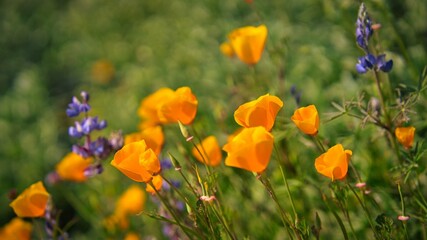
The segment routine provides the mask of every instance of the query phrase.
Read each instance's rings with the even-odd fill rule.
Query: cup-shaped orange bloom
[[[138,109],[138,114],[142,119],[142,123],[140,124],[140,128],[143,129],[154,126],[159,125],[161,122],[159,118],[158,111],[162,103],[166,101],[174,96],[174,91],[169,88],[161,88],[149,96],[148,96],[142,100],[139,108]]]
[[[46,190],[41,181],[37,182],[37,183],[33,184],[26,189],[13,201],[10,204],[14,211],[18,217],[39,217],[44,215],[45,211],[46,205],[49,199],[49,194]]]
[[[274,139],[273,135],[264,128],[264,127],[258,126],[260,127],[246,128],[244,129],[232,139],[232,141],[227,143],[222,149],[228,153],[227,157],[225,160],[225,165],[230,166],[241,168],[250,171],[259,173],[264,171],[268,165],[271,155],[273,147]]]
[[[343,179],[346,175],[348,170],[348,166],[352,152],[351,150],[345,150],[341,144],[337,144],[329,149],[326,153],[324,153],[318,157],[315,161],[315,167],[318,172],[323,175],[329,178],[333,181],[337,179]]]
[[[17,217],[13,219],[3,227],[0,230],[0,239],[7,240],[27,240],[31,239],[32,225],[31,223],[25,221],[20,218]]]
[[[228,36],[228,38],[232,46],[234,51],[240,60],[249,65],[257,64],[260,59],[263,52],[267,36],[268,31],[266,25],[261,25],[257,27],[250,26],[239,28],[231,32]]]
[[[135,185],[131,185],[120,197],[117,201],[116,204],[115,210],[115,214],[120,215],[120,214],[127,215],[136,215],[143,211],[145,203],[146,198],[145,193],[139,186]]]
[[[84,170],[88,167],[89,167],[92,162],[92,158],[84,158],[79,155],[74,153],[75,152],[71,152],[64,157],[61,162],[59,162],[56,166],[56,171],[60,178],[62,180],[78,182],[82,182],[86,180],[87,178],[84,174]]]
[[[315,106],[313,105],[308,105],[310,106],[298,108],[294,113],[291,119],[300,130],[304,133],[310,135],[315,135],[318,133],[319,123],[319,117],[318,112]]]
[[[234,52],[233,48],[229,42],[225,42],[220,45],[220,50],[225,56],[230,57],[230,58],[235,56],[235,52]]]
[[[246,103],[241,105],[234,113],[234,118],[237,123],[242,126],[247,128],[252,127],[263,126],[267,131],[271,130],[274,124],[276,116],[279,111],[283,106],[283,103],[278,97],[267,94],[262,96],[255,100]]]
[[[124,143],[125,145],[134,142],[142,140],[145,140],[147,147],[153,149],[154,152],[158,155],[159,155],[162,149],[164,142],[164,135],[161,126],[154,126],[156,127],[151,127],[147,128],[142,131],[129,134],[125,136]]]
[[[163,182],[163,178],[159,175],[153,176],[152,183],[157,191],[160,191],[162,187]],[[156,192],[152,187],[151,185],[147,184],[146,186],[146,190],[148,193],[155,194]]]
[[[408,149],[412,147],[414,139],[415,129],[416,131],[415,127],[409,126],[411,127],[399,127],[395,129],[395,135],[397,139],[404,147]]]
[[[188,124],[192,123],[197,113],[198,101],[197,99],[189,87],[182,87],[177,89],[174,93],[172,97],[163,102],[158,110],[159,119],[163,123],[176,123],[179,121],[183,124]]]
[[[157,175],[161,169],[159,160],[156,154],[152,149],[148,148],[144,140],[140,140],[142,141],[133,142],[126,145],[115,154],[111,164],[128,177],[133,180],[137,182],[144,182],[146,183],[152,180],[153,175]]]
[[[199,161],[208,165],[212,166],[216,166],[220,164],[222,158],[221,151],[220,147],[217,140],[215,136],[209,136],[202,141],[201,144],[197,144],[192,150],[192,153],[195,158]],[[198,152],[201,151],[202,155]]]
[[[124,238],[124,240],[140,240],[140,238],[138,234],[134,232],[130,232],[126,234]]]

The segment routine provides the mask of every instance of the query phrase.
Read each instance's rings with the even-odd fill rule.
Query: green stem
[[[294,201],[292,195],[290,191],[289,185],[287,179],[287,178],[281,165],[280,162],[279,157],[280,159],[280,154],[278,148],[276,144],[274,144],[274,148],[276,153],[279,164],[280,172],[281,170],[282,177],[284,181],[287,193],[290,200],[292,209],[294,214],[295,221],[293,222],[298,222],[298,215],[295,206]]]
[[[190,231],[193,235],[197,235],[196,234],[194,231],[183,225],[182,224],[176,214],[171,207],[165,198],[161,195],[152,182],[153,181],[148,182],[148,183],[154,190],[156,194],[159,198],[164,206],[172,216],[178,225],[188,237],[189,239],[193,239],[190,233]]]
[[[378,235],[375,229],[375,226],[373,222],[372,221],[369,211],[366,206],[360,198],[357,193],[353,188],[347,181],[346,183],[348,187],[352,192],[361,206],[364,211],[365,214],[372,229],[376,238],[378,238]]]
[[[331,211],[338,223],[343,234],[344,239],[347,240],[349,239],[345,226],[343,223],[342,219],[340,217],[333,208],[331,208],[328,202],[328,198],[323,194],[321,195],[323,196],[322,198],[327,207],[329,211]]]
[[[283,222],[291,239],[293,239],[291,233],[290,234],[289,229],[290,227],[293,231],[298,240],[302,239],[298,231],[295,226],[288,217],[286,213],[280,204],[276,194],[269,181],[268,178],[264,178],[262,175],[258,175],[258,178],[260,181],[264,186],[275,203],[277,208],[279,211]]]
[[[313,138],[315,142],[319,149],[320,150],[323,152],[326,152],[325,146],[323,144],[317,134],[314,136],[312,136],[312,140]]]
[[[386,122],[386,127],[388,128],[384,128],[387,130],[389,140],[394,150],[399,162],[401,162],[401,159],[396,139],[392,130],[392,123],[391,118],[387,109],[387,108],[382,90],[381,91],[381,86],[379,74],[377,70],[374,70],[374,76],[377,88],[378,93],[380,97],[380,100],[381,106],[383,110]]]
[[[218,202],[217,204],[220,212],[219,214],[217,210],[214,206],[211,206],[213,212],[219,220],[224,227],[224,228],[231,239],[236,239],[236,238],[232,233],[230,230],[229,226],[226,219],[225,218],[223,213],[222,212],[221,207]]]

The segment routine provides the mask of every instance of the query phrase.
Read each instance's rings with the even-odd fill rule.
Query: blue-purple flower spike
[[[392,70],[393,64],[393,60],[385,61],[385,54],[378,55],[377,58],[375,55],[371,54],[368,48],[368,43],[370,38],[373,34],[372,22],[367,12],[366,7],[362,2],[359,9],[358,17],[356,23],[356,42],[359,47],[362,48],[366,55],[358,58],[358,61],[355,67],[357,72],[363,74],[370,70],[388,72]]]
[[[356,23],[356,41],[358,46],[362,48],[365,52],[368,52],[368,42],[373,33],[372,24],[365,7],[364,3],[362,3],[359,9],[358,17]]]
[[[89,98],[89,94],[87,92],[83,91],[80,94],[82,98],[82,102],[80,102],[78,98],[74,96],[72,99],[72,101],[69,105],[68,103],[68,107],[66,110],[66,114],[70,117],[75,117],[79,115],[79,114],[83,112],[84,113],[88,112],[90,110],[90,106],[88,103]]]

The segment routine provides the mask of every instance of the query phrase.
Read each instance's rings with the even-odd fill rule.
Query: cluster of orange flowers
[[[191,124],[194,120],[197,112],[198,100],[189,87],[181,87],[175,90],[168,88],[162,88],[142,100],[137,114],[143,119],[139,126],[139,131],[126,135],[124,146],[115,154],[111,164],[129,178],[137,182],[147,183],[146,191],[152,193],[159,191],[162,185],[161,168],[159,157],[165,140],[162,128],[163,124],[179,123],[186,125]],[[222,148],[227,154],[225,165],[239,168],[258,173],[265,171],[269,163],[274,145],[274,137],[271,132],[277,115],[283,106],[283,102],[278,97],[267,94],[241,105],[234,111],[234,119],[242,128],[229,137],[227,142]],[[258,63],[264,49],[268,31],[264,24],[257,27],[250,26],[237,29],[228,35],[228,41],[220,46],[221,51],[228,56],[236,56],[243,62],[250,65]],[[45,213],[50,196],[40,181],[25,189],[10,205],[18,217],[42,217]],[[344,149],[341,144],[337,144],[315,159],[314,165],[317,172],[329,178],[333,181],[345,178],[347,174],[352,151]],[[107,226],[118,225],[122,228],[128,228],[128,216],[140,213],[144,206],[145,196],[143,191],[136,186],[131,186],[117,201],[115,211],[106,221]],[[91,163],[93,159],[86,159],[74,153],[69,153],[56,167],[56,171],[62,180],[81,182],[87,180],[83,172]],[[291,119],[301,132],[313,137],[317,137],[320,121],[318,112],[314,104],[296,109]],[[202,163],[212,166],[217,166],[221,163],[222,157],[220,145],[216,137],[212,135],[204,139],[192,149],[193,157]],[[0,239],[29,239],[32,225],[17,218],[0,230]],[[397,127],[395,131],[395,138],[407,149],[413,147],[415,127]],[[98,68],[107,68],[103,62]],[[107,77],[97,76],[103,79]]]

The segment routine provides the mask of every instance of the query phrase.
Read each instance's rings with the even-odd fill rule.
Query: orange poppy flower
[[[33,184],[26,189],[13,201],[10,204],[14,211],[18,217],[39,217],[44,215],[45,211],[46,205],[49,199],[49,194],[44,187],[42,182],[40,181],[34,184]]]
[[[201,144],[198,144],[192,149],[192,153],[195,158],[199,161],[208,165],[212,166],[216,166],[220,164],[222,157],[220,148],[217,140],[215,136],[209,136],[203,140]],[[198,152],[201,151],[202,155]]]
[[[124,240],[139,240],[140,238],[138,234],[134,232],[129,232],[129,234],[128,232],[124,238]]]
[[[236,122],[240,125],[247,128],[252,127],[263,126],[267,131],[271,130],[274,124],[276,116],[279,111],[283,106],[283,103],[278,97],[267,94],[262,96],[255,100],[246,103],[241,105],[234,113],[234,117]]]
[[[323,175],[332,179],[333,182],[336,179],[343,179],[346,175],[348,170],[348,166],[352,152],[351,150],[345,150],[341,144],[337,144],[329,149],[326,153],[324,153],[318,157],[315,161],[315,167],[318,172]]]
[[[228,153],[227,157],[225,160],[225,165],[244,169],[250,171],[259,173],[264,171],[268,165],[271,155],[273,147],[274,139],[273,135],[264,128],[264,127],[258,126],[260,127],[246,128],[244,129],[232,139],[232,141],[227,143],[222,149]]]
[[[144,208],[146,197],[144,191],[137,185],[131,185],[120,197],[117,201],[116,204],[115,210],[115,214],[136,215],[142,212]]]
[[[229,42],[225,42],[220,45],[220,50],[222,53],[224,55],[228,57],[230,57],[230,58],[235,56],[235,53],[230,43]]]
[[[124,143],[125,145],[134,142],[142,140],[145,140],[147,147],[153,149],[154,152],[158,155],[159,155],[162,149],[162,147],[164,143],[164,135],[161,126],[154,126],[156,127],[151,127],[147,128],[140,132],[132,133],[125,136]]]
[[[21,219],[21,218],[16,217],[13,219],[8,223],[0,229],[0,239],[7,240],[13,240],[17,239],[22,240],[27,240],[31,239],[32,225],[32,224]]]
[[[414,139],[415,131],[416,130],[414,126],[413,128],[412,126],[410,127],[399,127],[395,129],[395,135],[397,139],[404,147],[408,149],[412,147]]]
[[[133,180],[139,182],[144,182],[146,183],[152,180],[153,175],[157,175],[161,171],[160,162],[155,153],[152,149],[148,148],[144,140],[140,140],[142,141],[133,142],[126,145],[115,154],[114,158],[111,162],[111,164],[128,177]]]
[[[177,89],[174,93],[172,97],[163,102],[159,108],[158,111],[159,118],[162,123],[176,123],[179,121],[183,124],[190,124],[194,119],[196,115],[198,104],[198,100],[193,94],[189,87],[182,87]]]
[[[159,191],[161,190],[163,182],[163,178],[159,175],[157,175],[153,177],[152,182],[156,190]],[[146,191],[152,194],[155,194],[156,192],[152,187],[151,185],[147,184],[146,187]]]
[[[148,96],[142,100],[139,108],[138,109],[138,114],[143,120],[140,125],[140,129],[144,129],[150,127],[158,125],[162,122],[159,120],[158,110],[162,103],[166,101],[174,96],[174,91],[169,88],[161,88],[149,96]]]
[[[87,180],[87,178],[84,174],[84,170],[88,167],[89,167],[92,162],[92,158],[84,158],[79,155],[74,153],[75,152],[71,152],[64,157],[61,162],[59,162],[56,166],[56,171],[58,174],[61,180],[65,180],[77,182],[82,182],[86,180]]]
[[[310,135],[315,135],[318,133],[319,123],[319,116],[316,107],[313,105],[308,105],[310,106],[298,108],[294,113],[294,114],[291,118],[291,119],[300,130],[304,133]]]
[[[257,27],[250,26],[239,28],[231,32],[228,36],[230,42],[234,51],[240,60],[245,63],[249,65],[253,65],[257,63],[260,59],[263,52],[267,36],[268,31],[266,25],[261,25]]]

